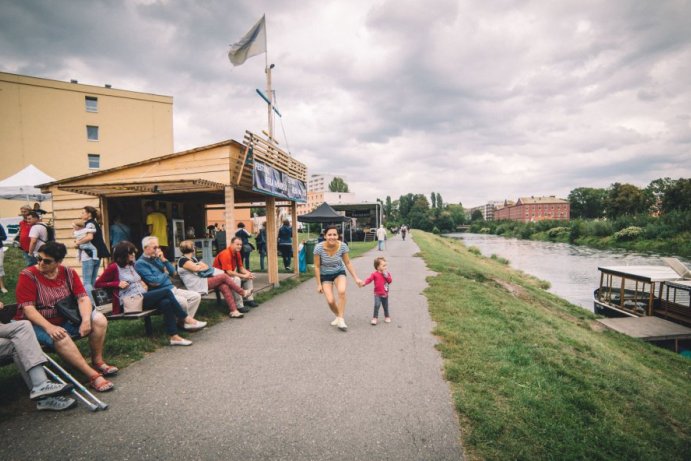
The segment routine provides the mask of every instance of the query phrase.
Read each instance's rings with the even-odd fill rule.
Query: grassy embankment
[[[105,353],[108,362],[117,365],[121,370],[130,364],[142,358],[147,354],[168,345],[168,338],[164,331],[162,316],[154,316],[152,319],[154,335],[148,338],[144,333],[143,323],[139,321],[116,321],[109,324]],[[28,399],[28,392],[15,366],[0,367],[0,421],[21,412],[34,411],[35,407]],[[6,254],[4,267],[6,274],[5,280],[9,293],[5,294],[0,293],[0,301],[6,304],[15,303],[16,278],[23,267],[23,260],[20,251],[16,248],[9,248]],[[227,308],[216,305],[215,301],[203,300],[196,317],[209,322],[210,326],[228,320]],[[299,278],[284,280],[278,288],[261,292],[256,297],[259,303],[264,302],[281,293],[288,291],[311,277],[313,268],[308,265],[308,272],[301,274]],[[351,250],[350,255],[354,258],[373,248],[377,242],[351,242],[349,246]],[[250,268],[259,268],[258,252],[252,252],[250,264]],[[84,355],[88,359],[88,345],[86,341],[76,342]],[[181,333],[182,336],[194,339],[194,334]],[[280,272],[285,272],[282,268],[281,258],[279,257]]]
[[[691,442],[691,360],[637,340],[597,328],[593,314],[542,290],[540,281],[514,270],[498,261],[475,254],[457,241],[417,231],[414,237],[428,266],[439,274],[429,278],[430,287],[426,291],[432,317],[438,323],[434,332],[440,339],[439,347],[445,362],[445,374],[452,386],[454,402],[461,421],[463,442],[469,459],[621,459],[689,459]]]

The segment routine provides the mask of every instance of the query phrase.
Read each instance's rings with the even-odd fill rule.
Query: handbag
[[[57,301],[54,306],[61,316],[71,323],[76,326],[80,326],[82,321],[81,314],[79,310],[77,298],[72,294]]]
[[[250,243],[246,243],[242,245],[242,252],[245,254],[249,254],[254,249],[252,245]]]
[[[125,314],[138,313],[143,311],[143,295],[134,295],[123,298],[123,310]]]
[[[214,267],[209,267],[203,271],[199,271],[195,273],[200,277],[205,278],[214,277],[215,273]]]

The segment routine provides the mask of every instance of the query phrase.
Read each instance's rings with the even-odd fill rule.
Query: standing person
[[[173,285],[170,278],[175,272],[175,268],[166,258],[160,246],[157,237],[149,236],[143,238],[142,243],[143,253],[137,260],[135,264],[135,269],[148,286],[150,291],[163,290],[171,290],[178,302],[190,317],[194,318],[201,301],[201,295],[195,292],[178,288]],[[197,322],[202,325],[199,328],[206,326],[206,322]]]
[[[119,243],[122,241],[131,241],[131,228],[127,225],[122,222],[120,216],[115,216],[113,223],[109,228],[110,241],[112,250]]]
[[[253,273],[246,269],[243,265],[241,253],[242,245],[242,240],[238,237],[233,237],[229,247],[217,254],[213,262],[213,267],[222,270],[231,277],[234,283],[251,293],[253,290],[253,281],[255,277]],[[255,302],[252,294],[246,297],[246,300],[241,296],[236,293],[233,296],[239,308],[248,307],[256,307],[259,305]]]
[[[5,286],[4,279],[5,274],[4,269],[4,257],[6,248],[4,248],[4,241],[7,237],[4,227],[0,223],[0,290],[3,294],[8,292]]]
[[[245,228],[245,224],[241,222],[238,225],[238,229],[234,235],[242,240],[242,247],[241,252],[243,260],[244,266],[249,272],[250,268],[250,254],[253,249],[249,241],[251,235]]]
[[[292,236],[292,228],[288,219],[284,219],[282,226],[279,228],[278,235],[278,245],[282,256],[284,267],[286,271],[290,271],[291,259],[293,255]]]
[[[128,302],[137,302],[137,298],[141,298],[141,308],[146,309],[157,308],[163,313],[165,328],[171,346],[189,346],[193,342],[178,335],[177,326],[177,321],[182,322],[184,330],[197,330],[205,326],[206,322],[199,322],[185,312],[171,290],[158,290],[148,291],[147,287],[138,273],[134,269],[136,254],[136,248],[131,242],[122,241],[113,250],[113,256],[114,262],[110,264],[96,282],[96,288],[112,288],[113,304],[119,308],[113,310],[117,313],[123,311]]]
[[[62,396],[74,387],[69,384],[52,382],[48,378],[43,367],[47,360],[37,340],[31,323],[25,320],[7,323],[0,323],[0,358],[12,358],[14,361],[30,391],[30,400],[37,400],[37,410],[63,411],[73,407],[77,404],[74,399]],[[0,301],[0,312],[5,307]]]
[[[329,307],[336,317],[330,324],[344,331],[348,330],[344,318],[346,303],[346,289],[347,285],[346,274],[346,268],[350,273],[359,287],[363,283],[356,274],[348,255],[349,249],[346,243],[339,240],[338,229],[334,226],[326,228],[325,241],[317,244],[314,250],[314,263],[317,286],[317,291],[324,294]],[[335,299],[333,287],[337,290],[338,300]]]
[[[378,251],[383,251],[385,243],[386,237],[386,229],[385,229],[383,224],[380,224],[380,227],[377,229],[376,234],[378,242]]]
[[[94,309],[81,281],[75,270],[61,265],[67,251],[64,244],[52,241],[39,248],[38,265],[26,268],[20,272],[16,290],[16,298],[18,306],[16,320],[28,319],[32,324],[37,338],[41,345],[53,348],[64,361],[88,377],[90,386],[100,392],[110,391],[114,384],[103,377],[117,374],[118,368],[104,362],[103,354],[108,322],[104,315]],[[57,302],[71,295],[77,298],[82,321],[79,325],[75,325],[64,319],[54,306]],[[91,354],[91,367],[85,360],[71,337],[87,337]]]
[[[101,258],[106,258],[110,257],[110,253],[104,241],[102,231],[98,222],[99,214],[95,207],[85,205],[79,218],[85,222],[85,232],[83,236],[75,242],[76,249],[82,245],[90,242],[96,247],[97,253],[97,258],[89,258],[81,261],[82,265],[82,276],[84,280],[84,284],[90,297],[97,278]]]
[[[195,256],[196,247],[192,240],[183,240],[179,245],[182,256],[178,261],[178,272],[187,289],[205,295],[211,291],[218,288],[223,294],[225,300],[229,308],[229,316],[232,318],[242,318],[243,314],[247,312],[247,308],[243,308],[240,312],[234,299],[233,291],[241,297],[248,297],[252,292],[248,290],[244,290],[235,283],[232,278],[221,270],[212,268],[219,273],[208,277],[199,274],[209,270],[209,266],[205,262],[197,260]]]
[[[403,242],[404,241],[405,241],[407,231],[407,227],[406,225],[402,225],[400,230]]]
[[[34,211],[30,211],[26,219],[30,227],[29,234],[29,245],[28,252],[33,261],[37,261],[37,258],[40,248],[48,242],[48,229],[46,225],[41,222],[41,215]]]
[[[377,325],[378,321],[379,308],[383,305],[385,319],[383,320],[387,323],[391,323],[388,306],[388,298],[389,286],[392,282],[391,274],[388,271],[388,265],[386,259],[383,257],[377,257],[374,261],[374,265],[375,271],[363,282],[362,286],[368,285],[369,283],[374,282],[374,310],[373,317],[371,321],[371,325]]]
[[[168,245],[168,238],[167,229],[168,221],[166,215],[160,211],[156,210],[153,203],[149,202],[146,206],[147,216],[146,218],[147,230],[148,235],[157,238],[158,244],[163,252],[166,253]]]
[[[20,209],[20,215],[23,217],[19,224],[19,231],[15,237],[15,241],[18,241],[26,266],[31,266],[36,264],[36,261],[29,251],[30,241],[29,233],[32,226],[28,219],[29,214],[32,210],[29,205],[23,205]]]
[[[260,261],[260,271],[264,272],[265,268],[265,259],[267,255],[267,245],[266,226],[266,222],[263,222],[259,231],[255,239]]]

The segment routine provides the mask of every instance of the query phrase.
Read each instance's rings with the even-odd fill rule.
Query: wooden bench
[[[125,320],[135,320],[142,319],[144,322],[145,332],[147,336],[153,336],[153,330],[151,316],[161,314],[161,312],[157,309],[144,310],[141,312],[125,314],[124,313],[112,314],[112,303],[113,299],[111,290],[100,288],[97,289],[92,290],[92,294],[95,304],[94,308],[105,315],[108,321]]]

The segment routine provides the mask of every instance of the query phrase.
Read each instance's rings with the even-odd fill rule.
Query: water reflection
[[[550,291],[571,302],[592,311],[593,307],[592,296],[594,290],[599,284],[598,266],[664,265],[657,255],[646,255],[619,250],[599,250],[587,247],[560,243],[523,240],[483,234],[455,233],[446,236],[462,239],[467,246],[476,246],[486,257],[495,254],[509,260],[511,267],[521,270],[551,283]],[[689,262],[680,258],[687,266],[691,266]]]

